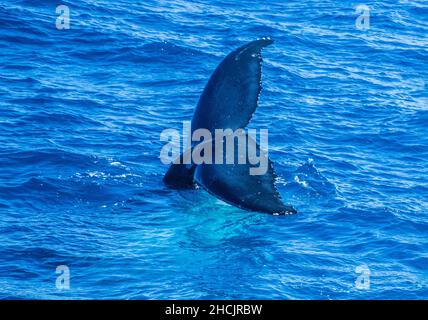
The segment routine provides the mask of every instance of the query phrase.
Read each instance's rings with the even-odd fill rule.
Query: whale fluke
[[[198,129],[207,129],[214,138],[216,129],[229,129],[233,131],[245,128],[248,124],[257,107],[261,89],[262,61],[261,50],[274,42],[269,38],[263,38],[251,42],[235,50],[225,57],[212,74],[199,100],[191,122],[191,133]],[[199,163],[183,164],[183,161],[176,161],[170,167],[164,177],[163,182],[169,187],[178,189],[193,188],[196,183],[213,195],[226,202],[243,209],[274,214],[282,214],[297,213],[294,208],[282,202],[280,195],[275,186],[276,175],[271,161],[261,152],[260,148],[254,140],[245,134],[248,144],[252,145],[268,166],[263,174],[250,174],[250,169],[254,169],[251,162],[228,164],[224,161],[220,164]],[[214,141],[204,141],[197,143],[192,143],[189,153],[207,143],[211,143]],[[180,155],[178,160],[182,160],[184,156]]]

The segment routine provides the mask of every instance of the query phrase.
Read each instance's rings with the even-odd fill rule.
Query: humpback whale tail
[[[224,160],[219,163],[216,161],[197,164],[193,162],[186,165],[182,161],[186,154],[182,154],[170,167],[163,180],[168,187],[179,189],[193,187],[195,183],[225,202],[246,210],[264,212],[272,214],[284,214],[297,213],[293,207],[282,202],[280,195],[275,186],[276,177],[272,163],[263,152],[260,147],[249,135],[244,133],[247,148],[253,148],[267,164],[267,171],[261,175],[252,175],[248,172],[254,167],[251,161],[234,161],[230,163],[224,158],[223,147],[216,148],[214,154],[210,157]],[[246,44],[227,55],[215,70],[209,80],[200,98],[192,119],[191,126],[192,134],[199,129],[204,129],[214,136],[216,129],[229,129],[235,131],[246,127],[257,107],[261,86],[262,61],[261,50],[274,42],[269,38],[262,38]],[[189,153],[196,148],[201,149],[208,143],[222,142],[218,145],[224,146],[225,136],[211,140],[198,143],[192,143]],[[237,142],[235,138],[233,143],[237,148]]]

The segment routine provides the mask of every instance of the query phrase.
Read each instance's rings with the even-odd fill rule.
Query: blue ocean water
[[[363,1],[370,9],[370,24],[367,30],[356,28],[356,1],[331,0],[287,1],[178,0],[110,1],[101,0],[51,1],[1,1],[0,7],[0,299],[35,299],[94,298],[145,299],[428,299],[428,3],[424,0]],[[281,181],[278,187],[284,198],[298,209],[299,214],[283,217],[243,211],[222,203],[202,190],[176,192],[165,187],[161,179],[168,168],[159,161],[161,131],[167,128],[180,129],[183,120],[189,120],[208,77],[225,55],[238,46],[262,36],[270,36],[276,41],[263,52],[263,89],[258,108],[249,127],[269,129],[269,152]],[[70,8],[70,29],[57,30],[55,8],[62,3]],[[70,289],[56,288],[56,266],[67,265],[70,271]]]

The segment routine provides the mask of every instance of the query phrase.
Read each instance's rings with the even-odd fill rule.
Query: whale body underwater
[[[261,89],[262,61],[261,52],[263,48],[273,43],[271,38],[262,38],[248,43],[233,51],[227,55],[214,71],[205,87],[197,105],[191,123],[191,134],[200,129],[207,129],[213,136],[216,129],[224,129],[239,130],[246,127],[257,107]],[[249,170],[253,165],[248,160],[242,163],[226,163],[194,163],[184,164],[185,153],[181,155],[170,166],[163,179],[164,183],[169,187],[175,189],[190,189],[198,185],[214,196],[227,203],[245,210],[280,215],[292,214],[298,212],[290,205],[284,204],[275,184],[277,178],[272,163],[259,146],[248,134],[244,133],[248,142],[248,147],[253,145],[261,157],[266,157],[267,169],[265,173],[260,175],[250,175]],[[191,149],[196,148],[207,141],[197,143],[192,142]]]

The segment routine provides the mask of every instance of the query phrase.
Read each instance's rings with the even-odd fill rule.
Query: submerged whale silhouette
[[[261,69],[262,61],[261,50],[274,42],[269,38],[262,38],[246,44],[227,55],[212,74],[201,96],[193,116],[191,124],[192,135],[196,129],[206,129],[213,133],[217,129],[225,128],[235,130],[245,128],[248,124],[257,106],[261,88]],[[178,189],[192,188],[197,184],[216,197],[230,204],[245,210],[263,212],[273,214],[286,214],[297,213],[293,207],[282,202],[280,195],[275,186],[276,175],[271,161],[267,159],[268,166],[266,173],[262,175],[249,175],[249,169],[252,165],[247,161],[243,164],[227,164],[223,161],[223,164],[183,164],[183,161],[175,161],[170,167],[163,179],[164,183],[171,188]],[[254,145],[260,155],[265,157],[258,144],[247,134],[248,144]],[[183,154],[176,160],[183,160]],[[197,145],[192,144],[192,149]]]

